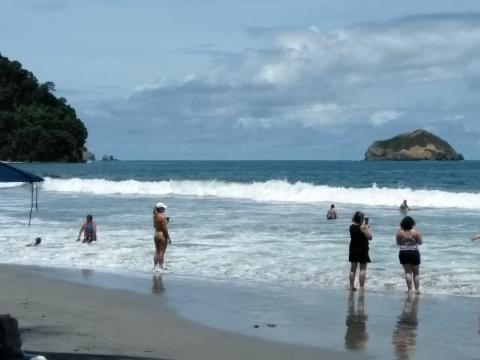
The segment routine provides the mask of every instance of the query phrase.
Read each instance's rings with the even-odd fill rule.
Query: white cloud
[[[368,122],[374,126],[382,126],[403,116],[405,113],[401,111],[389,110],[386,110],[382,111],[378,111],[373,113],[370,117],[368,121]]]
[[[480,57],[480,15],[426,16],[326,31],[314,27],[297,31],[257,31],[254,39],[262,44],[268,43],[268,48],[262,47],[246,49],[242,57],[224,58],[203,73],[191,74],[179,79],[152,79],[137,87],[135,92],[120,106],[108,107],[119,118],[125,117],[127,123],[142,122],[145,134],[153,133],[158,126],[170,130],[174,141],[188,143],[200,138],[204,141],[243,141],[256,138],[263,147],[270,142],[318,143],[318,138],[327,134],[340,134],[337,141],[354,136],[365,129],[365,124],[371,126],[369,135],[380,138],[387,134],[423,127],[446,132],[447,118],[468,123],[474,120],[460,117],[463,111],[480,111],[477,93],[472,90],[480,81],[478,61]],[[274,37],[273,41],[263,42],[262,36]]]
[[[287,119],[293,120],[299,123],[303,126],[307,128],[314,128],[316,127],[321,128],[333,124],[337,124],[343,120],[341,117],[344,112],[338,105],[334,104],[330,104],[312,104],[307,106],[303,106],[293,110],[292,112],[286,115]]]
[[[237,121],[234,126],[235,127],[244,127],[242,128],[250,129],[260,127],[266,129],[267,129],[271,128],[272,124],[270,119],[262,118],[242,117],[237,120]]]
[[[464,115],[460,114],[456,114],[452,115],[448,115],[444,117],[445,120],[450,121],[457,121],[462,120],[466,117]]]

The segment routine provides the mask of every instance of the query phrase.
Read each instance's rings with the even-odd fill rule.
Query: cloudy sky
[[[2,0],[0,15],[0,54],[20,62],[42,82],[51,81],[56,84],[56,95],[67,98],[89,130],[88,147],[98,157],[109,153],[120,159],[363,159],[364,152],[373,141],[420,128],[424,128],[445,139],[468,159],[480,159],[480,0],[424,0],[420,1],[354,0],[97,0]]]

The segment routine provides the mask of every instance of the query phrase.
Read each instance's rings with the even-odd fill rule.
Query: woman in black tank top
[[[352,291],[356,290],[354,284],[358,265],[360,264],[359,281],[361,290],[365,289],[364,288],[366,277],[366,271],[367,263],[371,262],[369,255],[369,242],[372,238],[372,235],[369,226],[363,213],[358,210],[354,215],[349,230],[350,234],[349,257],[349,261],[351,264],[349,275],[349,280],[350,290]]]

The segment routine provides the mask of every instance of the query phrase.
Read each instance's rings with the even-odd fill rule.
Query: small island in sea
[[[384,160],[397,161],[414,161],[425,160],[430,161],[434,160],[453,161],[457,161],[464,160],[463,155],[455,151],[446,141],[435,135],[423,129],[419,129],[412,132],[398,135],[386,140],[380,140],[376,141],[367,149],[364,159],[370,161],[380,161]]]

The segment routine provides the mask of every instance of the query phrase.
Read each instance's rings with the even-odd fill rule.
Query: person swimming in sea
[[[41,238],[39,237],[37,237],[34,243],[28,244],[26,245],[27,247],[36,246],[40,245],[41,241]]]
[[[87,214],[85,223],[83,223],[80,229],[78,236],[77,241],[80,241],[82,233],[84,234],[83,243],[90,243],[97,240],[97,236],[96,233],[97,231],[96,224],[93,220],[93,219],[92,215],[88,215]]]

